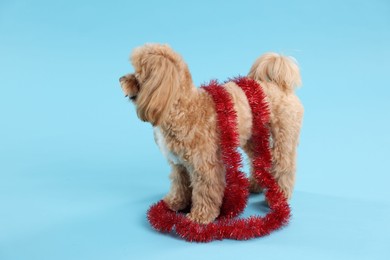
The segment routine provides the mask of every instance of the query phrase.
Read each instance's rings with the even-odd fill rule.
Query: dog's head
[[[187,90],[191,87],[192,81],[187,65],[183,62],[182,58],[167,45],[153,44],[147,44],[134,50],[131,56],[131,62],[135,71],[133,74],[128,74],[120,78],[120,82],[124,93],[131,99],[136,106],[138,116],[141,120],[149,122],[155,125],[159,125],[165,118],[169,109],[174,101]]]

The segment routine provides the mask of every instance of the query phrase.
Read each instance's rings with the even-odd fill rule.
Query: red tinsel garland
[[[244,174],[239,170],[242,165],[240,155],[237,149],[239,145],[239,138],[237,128],[237,116],[229,93],[216,81],[211,81],[209,85],[201,87],[213,97],[217,116],[217,122],[220,133],[220,142],[222,157],[226,170],[226,186],[220,215],[215,222],[208,224],[201,224],[193,222],[180,213],[170,210],[163,200],[151,206],[147,214],[148,219],[153,228],[161,232],[170,232],[175,231],[181,237],[188,241],[205,242],[227,238],[239,240],[245,240],[266,235],[288,223],[290,215],[290,209],[286,199],[270,172],[271,164],[271,156],[269,148],[269,111],[265,95],[257,82],[248,78],[240,77],[232,80],[245,92],[252,111],[253,119],[252,135],[253,151],[254,155],[252,161],[253,174],[256,180],[265,191],[265,196],[271,209],[269,213],[263,217],[255,215],[245,219],[235,219],[245,208],[248,196],[248,181]]]

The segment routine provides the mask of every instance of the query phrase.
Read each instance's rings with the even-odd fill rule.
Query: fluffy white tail
[[[274,82],[285,91],[290,92],[294,90],[297,87],[301,85],[301,78],[299,68],[294,58],[286,56],[281,55],[276,53],[266,53],[255,61],[248,75],[248,77],[252,78],[256,80],[268,82]]]

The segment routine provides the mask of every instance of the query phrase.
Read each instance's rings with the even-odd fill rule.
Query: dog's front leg
[[[191,220],[199,223],[206,224],[215,220],[219,215],[224,193],[225,184],[224,167],[220,162],[212,163],[208,162],[201,165],[196,165],[191,173],[192,197],[192,206],[191,211],[188,216]]]
[[[165,202],[171,210],[176,211],[182,210],[189,206],[191,201],[191,196],[190,177],[186,169],[183,165],[175,164],[171,163],[172,171],[170,176],[171,182],[171,189],[169,193],[165,196],[164,200]]]

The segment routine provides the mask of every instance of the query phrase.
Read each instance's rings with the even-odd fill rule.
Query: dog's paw
[[[208,224],[214,221],[218,215],[219,214],[198,214],[194,212],[191,212],[186,215],[191,221],[196,222],[200,224]]]
[[[179,211],[184,209],[188,207],[189,206],[189,202],[186,199],[175,197],[168,195],[163,199],[163,200],[172,211]]]
[[[249,189],[250,193],[258,194],[259,193],[263,192],[263,189],[257,182],[254,178],[249,178]]]
[[[280,187],[281,190],[283,194],[287,200],[288,202],[291,199],[292,195],[292,191],[290,187]]]
[[[189,213],[188,215],[187,213],[187,219],[188,217],[191,221],[201,224],[208,224],[214,221],[214,218],[206,218],[199,216]]]

